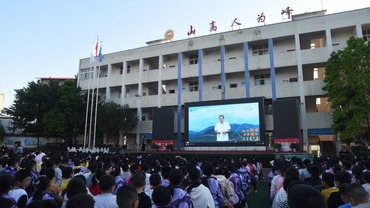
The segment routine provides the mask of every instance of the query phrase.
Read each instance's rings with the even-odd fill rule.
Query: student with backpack
[[[192,208],[194,207],[190,196],[184,189],[184,188],[180,186],[182,184],[183,178],[183,174],[181,170],[179,169],[175,169],[171,171],[169,178],[170,184],[168,187],[173,190],[173,194],[172,199],[170,205],[175,207],[182,208]]]
[[[257,180],[258,176],[257,171],[257,167],[253,164],[252,159],[248,158],[247,160],[246,169],[248,171],[250,178],[250,182],[254,192],[257,193],[258,193],[257,186]]]
[[[223,191],[220,183],[216,178],[212,176],[213,172],[213,165],[210,163],[204,163],[202,166],[203,174],[204,172],[204,177],[201,178],[201,183],[205,186],[210,190],[214,200],[215,206],[217,208],[224,206],[225,198],[223,194]]]
[[[233,184],[224,176],[225,169],[220,166],[216,166],[215,169],[214,173],[214,177],[218,180],[221,185],[223,193],[225,199],[224,200],[223,207],[234,208],[234,205],[238,203],[239,202],[239,198],[236,194],[234,190]],[[227,168],[226,171],[228,171]]]
[[[189,178],[191,182],[189,186],[186,189],[187,193],[189,193],[191,197],[194,207],[195,208],[214,208],[215,204],[211,193],[209,189],[199,182],[200,176],[200,172],[197,168],[193,168],[189,170]]]
[[[239,202],[233,206],[236,208],[242,208],[246,207],[246,196],[244,191],[243,193],[243,187],[242,180],[240,176],[237,172],[237,169],[235,164],[233,163],[229,165],[229,169],[231,173],[230,178],[229,176],[229,181],[233,184],[235,193],[238,197],[239,198]]]
[[[11,189],[15,182],[15,180],[14,176],[6,174],[2,175],[0,175],[0,200],[4,203],[0,204],[4,206],[6,203],[8,208],[9,207],[15,208],[17,207],[17,203],[12,197],[8,195],[8,193]],[[9,205],[11,206],[8,206]]]
[[[121,174],[121,168],[118,166],[116,165],[112,167],[111,175],[115,178],[115,190],[111,193],[114,195],[116,195],[118,189],[126,184],[124,180],[122,179]]]

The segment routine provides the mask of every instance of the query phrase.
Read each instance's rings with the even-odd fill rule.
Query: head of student
[[[111,175],[105,175],[101,177],[99,181],[99,185],[102,191],[102,192],[107,193],[112,193],[115,189],[115,178]]]
[[[351,184],[347,187],[345,192],[346,194],[346,196],[349,202],[353,207],[361,204],[368,203],[370,202],[369,197],[369,193],[365,190],[361,184],[354,183],[352,184]]]
[[[75,195],[68,200],[66,206],[66,208],[82,208],[80,207],[87,208],[94,208],[95,202],[93,198],[89,195],[85,193],[81,193],[76,195]]]
[[[153,201],[155,204],[156,205],[160,207],[161,206],[168,206],[170,204],[172,197],[170,191],[170,189],[166,187],[162,186],[159,186],[155,188],[152,194]]]
[[[310,185],[306,184],[296,184],[292,183],[288,188],[288,204],[290,208],[310,208],[315,207],[326,208],[327,206],[325,201],[323,197],[320,192]]]
[[[117,194],[116,201],[119,208],[137,208],[139,204],[139,199],[136,188],[132,186],[128,185],[124,185],[118,189]]]

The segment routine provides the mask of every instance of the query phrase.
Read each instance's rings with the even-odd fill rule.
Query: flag
[[[99,42],[99,38],[97,35],[97,40],[95,48],[95,56],[98,57],[98,53],[99,45],[98,46]]]
[[[95,61],[94,54],[94,43],[92,43],[91,53],[90,58],[90,64],[91,64]]]
[[[102,51],[102,43],[100,43],[99,54],[99,62],[101,63],[103,58]]]

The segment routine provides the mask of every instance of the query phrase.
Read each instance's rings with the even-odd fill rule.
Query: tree
[[[324,81],[326,84],[322,89],[327,91],[333,110],[333,122],[332,127],[335,132],[340,134],[342,142],[347,143],[356,142],[363,143],[370,140],[370,56],[370,45],[362,40],[364,39],[351,37],[347,42],[347,47],[343,49],[332,53],[327,63],[326,69],[326,73]]]
[[[80,88],[76,87],[76,81],[65,81],[58,89],[58,98],[56,104],[45,114],[43,118],[43,122],[45,125],[45,133],[48,135],[59,137],[66,139],[75,139],[78,134],[82,133],[84,123],[84,119],[86,102],[86,97],[80,94],[81,92]]]
[[[0,140],[3,140],[5,132],[4,126],[2,124],[0,120]]]
[[[102,102],[98,107],[98,124],[99,132],[102,134],[106,133],[115,136],[119,135],[119,132],[122,131],[126,134],[134,128],[137,124],[138,120],[134,112],[130,109],[128,105],[122,106],[116,103],[112,102]]]
[[[44,133],[44,123],[42,122],[44,114],[48,112],[54,106],[57,101],[57,92],[59,87],[58,83],[54,82],[50,82],[49,84],[43,84],[40,81],[36,82],[30,82],[27,87],[20,89],[15,90],[16,93],[14,102],[10,108],[4,108],[5,113],[13,117],[13,121],[12,124],[15,128],[23,130],[23,133],[30,134],[39,137]]]

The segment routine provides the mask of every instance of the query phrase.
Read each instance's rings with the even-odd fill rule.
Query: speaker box
[[[173,108],[169,107],[164,107],[166,108],[157,108],[153,109],[153,128],[152,130],[153,140],[173,140],[174,138],[174,112]]]
[[[300,138],[300,107],[298,99],[285,99],[281,100],[277,100],[273,102],[273,117],[274,137],[275,139],[292,138]]]

